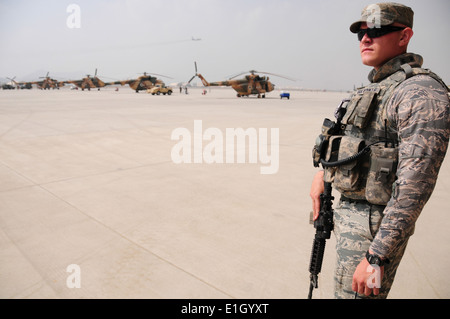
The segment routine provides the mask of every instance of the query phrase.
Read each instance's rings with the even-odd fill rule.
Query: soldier
[[[450,131],[448,88],[438,76],[431,71],[421,68],[423,61],[421,56],[407,52],[407,46],[413,34],[413,12],[411,8],[397,3],[381,3],[367,6],[362,12],[361,18],[350,26],[350,32],[356,33],[359,41],[362,64],[373,67],[369,75],[371,84],[354,92],[343,109],[336,113],[341,114],[341,132],[335,138],[340,143],[329,141],[325,160],[337,155],[337,159],[347,158],[365,148],[371,150],[357,160],[345,165],[324,168],[315,175],[311,188],[314,216],[316,220],[320,207],[319,196],[324,190],[324,182],[330,182],[342,194],[334,213],[334,231],[336,238],[337,260],[335,271],[335,298],[386,298],[392,285],[396,271],[405,250],[409,238],[414,232],[415,223],[434,188],[440,168],[447,150]],[[338,145],[337,150],[330,147]]]

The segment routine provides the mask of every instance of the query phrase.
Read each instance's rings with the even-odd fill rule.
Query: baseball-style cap
[[[406,26],[412,28],[413,24],[413,18],[414,12],[410,7],[400,4],[391,2],[382,3],[374,4],[369,5],[364,8],[361,14],[361,18],[350,26],[350,31],[353,33],[357,33],[360,28],[361,23],[364,22],[368,24],[368,27],[372,28],[374,27],[379,28],[382,26],[390,25],[396,22]]]

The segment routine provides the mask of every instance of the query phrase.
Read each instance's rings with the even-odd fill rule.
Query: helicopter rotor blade
[[[261,73],[255,70],[250,70],[248,71],[241,72],[237,74],[230,77],[229,79],[232,79],[238,76],[249,73],[253,75],[256,73]]]
[[[240,73],[233,75],[228,78],[230,80],[235,78],[239,76],[250,72],[240,72]]]
[[[192,77],[187,83],[189,84],[197,75],[198,77],[197,65],[196,61],[194,61],[195,71],[194,77],[193,75]]]
[[[194,75],[188,82],[188,84],[194,79],[197,75]]]
[[[11,78],[7,77],[5,77],[15,84],[18,85],[18,83],[19,82],[15,81],[16,76],[15,76]]]
[[[291,81],[296,81],[296,79],[290,78],[285,76],[272,73],[266,72],[258,72],[260,73],[267,74],[279,77],[290,80]]]
[[[167,76],[159,74],[153,73],[155,75],[167,78],[172,79],[174,78]]]
[[[139,74],[143,74],[145,76],[151,76],[151,74],[157,76],[163,77],[171,79],[174,79],[171,77],[159,74],[148,72],[144,72],[142,73],[137,73]]]
[[[252,70],[250,70],[246,72],[242,72],[229,78],[230,80],[238,76],[249,73],[253,75],[255,75],[255,73],[258,73],[267,74],[283,78],[293,81],[297,81],[296,80],[288,77],[272,73],[260,71]]]

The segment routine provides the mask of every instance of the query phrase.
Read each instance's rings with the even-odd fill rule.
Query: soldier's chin
[[[366,54],[365,56],[361,56],[362,63],[367,66],[374,67],[375,67],[375,69],[378,64],[376,62],[376,61]]]

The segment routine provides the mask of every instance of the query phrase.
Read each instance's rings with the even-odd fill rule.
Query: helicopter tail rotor
[[[195,73],[193,77],[192,75],[192,77],[188,82],[189,85],[190,83],[194,78],[198,76],[197,65],[196,61],[194,61],[195,69]]]
[[[211,86],[209,82],[207,82],[205,78],[200,74],[198,73],[197,64],[198,63],[194,62],[195,68],[195,74],[187,83],[187,84],[191,84],[190,83],[195,77],[199,77],[203,85],[207,87],[210,86]]]

